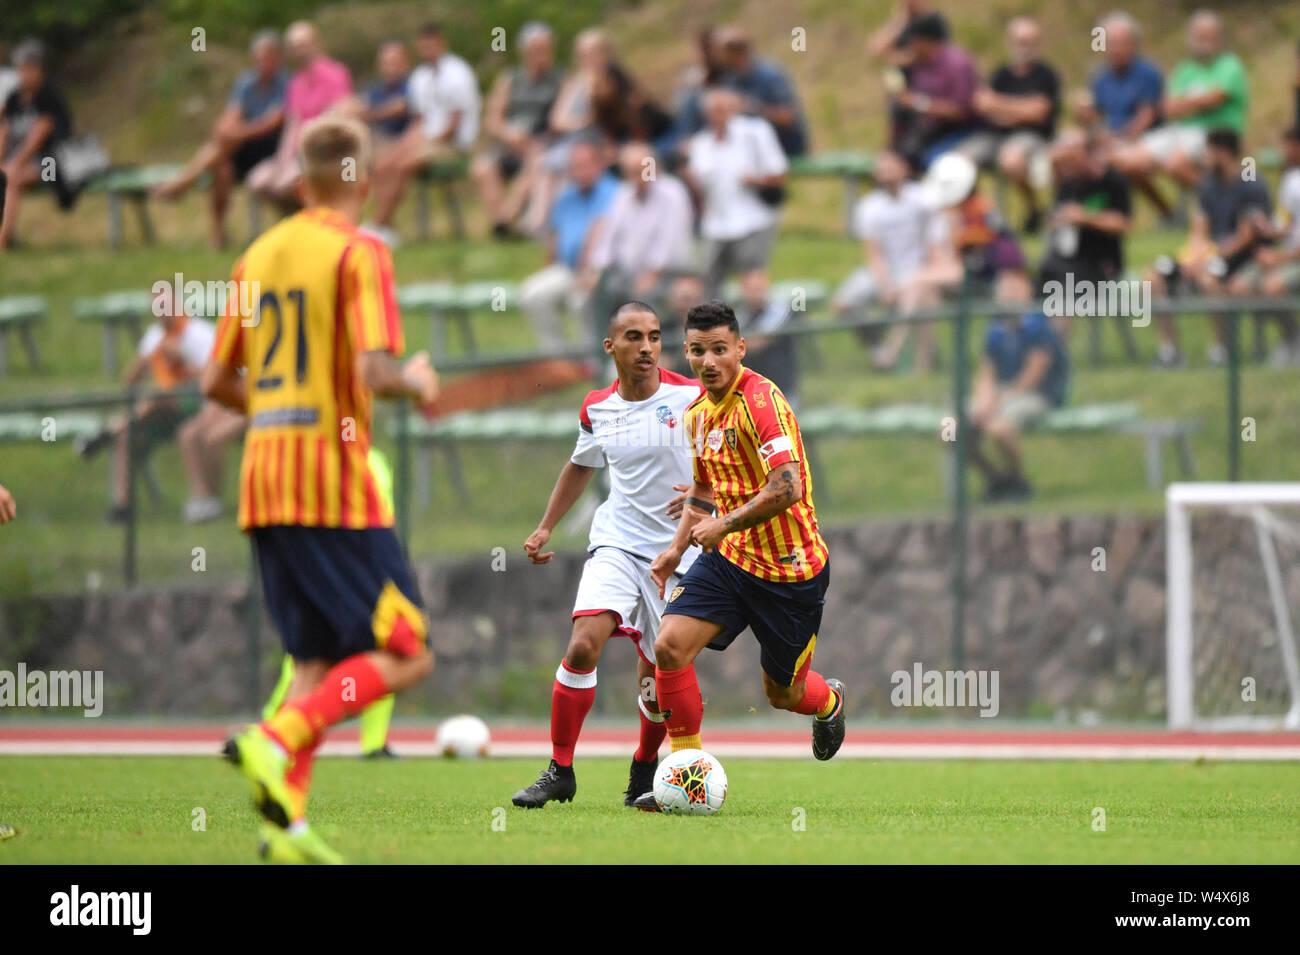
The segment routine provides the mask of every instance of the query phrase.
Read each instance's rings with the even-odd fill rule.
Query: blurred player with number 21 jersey
[[[287,700],[270,718],[228,739],[225,754],[246,775],[263,818],[263,855],[272,861],[337,862],[342,860],[307,825],[305,812],[314,754],[327,728],[427,676],[434,663],[426,644],[427,625],[415,583],[393,529],[393,511],[368,464],[372,397],[412,397],[426,405],[437,399],[437,378],[424,352],[400,364],[403,342],[390,253],[384,243],[356,228],[369,188],[370,137],[363,125],[350,120],[323,116],[304,128],[299,147],[302,211],[278,223],[253,243],[234,268],[233,279],[257,290],[255,314],[239,315],[237,294],[220,323],[213,355],[203,374],[204,394],[249,416],[240,477],[239,524],[252,538],[269,611],[295,666]]]
[[[577,446],[561,472],[537,530],[526,540],[525,551],[535,564],[547,563],[554,554],[543,551],[556,524],[583,494],[595,469],[608,464],[611,491],[592,519],[587,560],[575,599],[571,640],[554,678],[551,715],[552,761],[535,782],[511,797],[516,806],[539,809],[551,800],[571,802],[577,787],[573,764],[575,744],[596,696],[597,664],[607,639],[618,633],[632,638],[638,651],[640,739],[630,767],[625,806],[652,791],[658,751],[666,730],[654,698],[655,644],[665,601],[650,577],[651,561],[672,542],[683,498],[670,499],[675,490],[684,490],[691,471],[691,454],[684,424],[684,410],[702,394],[698,382],[659,368],[661,328],[657,314],[644,302],[627,302],[612,312],[603,346],[616,365],[618,379],[609,386],[589,393],[580,412]],[[690,547],[682,552],[680,571],[684,573],[699,551]]]

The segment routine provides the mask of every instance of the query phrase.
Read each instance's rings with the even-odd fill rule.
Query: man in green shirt
[[[1188,39],[1190,58],[1179,63],[1169,75],[1161,108],[1164,124],[1144,134],[1135,145],[1117,157],[1116,165],[1132,180],[1163,172],[1186,188],[1195,188],[1201,176],[1199,165],[1204,153],[1207,131],[1217,128],[1228,128],[1244,136],[1249,97],[1249,83],[1246,69],[1237,55],[1224,50],[1223,22],[1217,14],[1204,10],[1194,14],[1189,22]]]

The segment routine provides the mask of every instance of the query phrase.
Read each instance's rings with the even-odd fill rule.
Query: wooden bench
[[[117,291],[94,298],[79,299],[75,302],[74,309],[76,318],[81,321],[100,325],[102,334],[102,365],[105,376],[116,377],[118,372],[117,349],[117,334],[119,330],[127,331],[131,346],[140,340],[143,326],[152,320],[152,296],[147,291]]]
[[[430,322],[430,349],[435,360],[448,354],[448,323],[455,323],[463,347],[470,354],[476,353],[477,345],[472,326],[472,315],[477,312],[490,311],[500,312],[517,308],[519,304],[519,286],[511,281],[489,281],[464,284],[437,281],[407,285],[398,289],[398,301],[402,310],[427,311]]]
[[[417,231],[419,239],[426,240],[431,236],[432,192],[436,190],[441,192],[454,237],[459,240],[464,240],[466,232],[458,194],[459,184],[468,178],[468,158],[464,156],[433,161],[421,168],[415,178]]]
[[[11,297],[0,299],[0,378],[8,372],[9,332],[16,332],[26,353],[30,368],[34,371],[40,370],[40,357],[34,333],[36,325],[47,320],[48,306],[44,297],[34,295]]]
[[[174,164],[151,164],[114,167],[94,178],[86,187],[86,192],[105,193],[108,203],[109,227],[109,243],[112,248],[120,248],[124,239],[124,206],[128,204],[133,208],[144,242],[152,245],[156,240],[156,233],[148,208],[150,190],[174,178],[181,167]]]
[[[864,187],[871,178],[874,171],[874,157],[869,153],[852,150],[840,150],[817,153],[794,158],[790,163],[790,175],[795,178],[840,178],[844,189],[843,208],[844,223],[846,234],[853,235],[853,210]]]

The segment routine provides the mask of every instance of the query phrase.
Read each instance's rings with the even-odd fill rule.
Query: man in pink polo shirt
[[[288,60],[295,69],[286,89],[283,128],[277,153],[259,164],[249,173],[247,184],[257,194],[286,208],[297,207],[295,187],[299,174],[296,151],[299,134],[307,122],[333,109],[345,108],[353,92],[350,73],[345,65],[325,55],[317,30],[307,21],[297,21],[287,28],[285,42]]]

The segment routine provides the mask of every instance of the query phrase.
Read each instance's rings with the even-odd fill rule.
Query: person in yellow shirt
[[[254,242],[233,269],[233,279],[251,292],[232,296],[202,380],[205,395],[249,417],[240,474],[239,526],[251,535],[268,609],[295,664],[288,699],[270,718],[229,738],[224,752],[248,780],[264,825],[265,855],[283,861],[332,863],[342,861],[306,824],[306,807],[314,754],[329,727],[427,676],[433,665],[418,589],[393,528],[394,514],[369,463],[372,397],[413,397],[426,406],[437,398],[437,379],[426,353],[399,362],[404,345],[391,256],[385,244],[356,226],[370,186],[370,138],[364,126],[355,120],[327,115],[305,126],[298,147],[303,211],[283,220]],[[250,315],[240,314],[240,300],[257,301]]]

